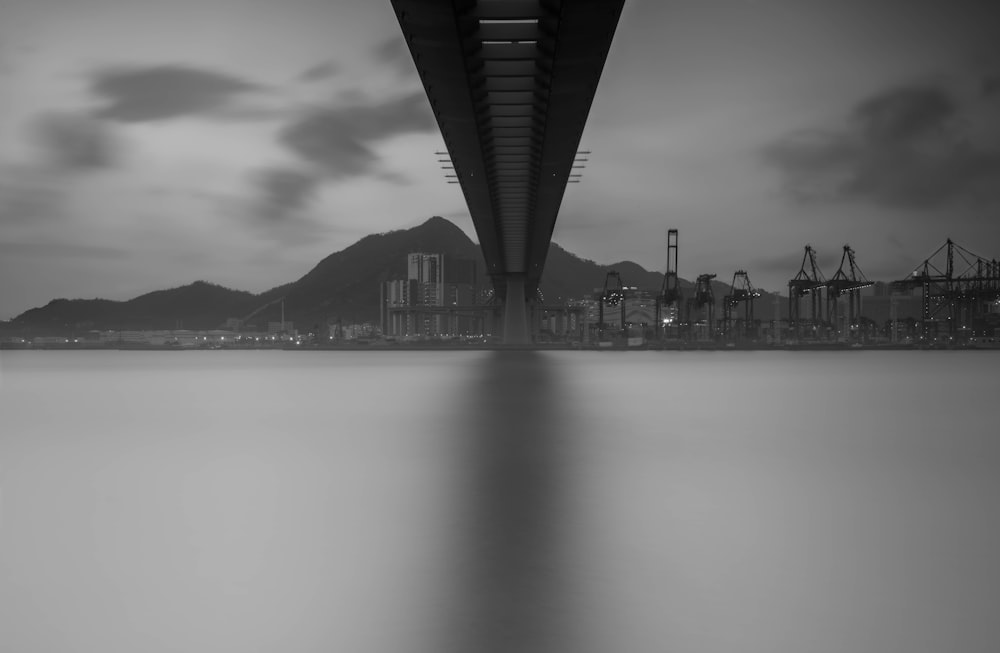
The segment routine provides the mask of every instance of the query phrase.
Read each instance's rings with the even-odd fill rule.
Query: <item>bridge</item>
[[[495,290],[504,307],[503,331],[506,344],[530,343],[527,303],[536,294],[562,198],[573,171],[580,140],[625,0],[391,0],[444,140],[455,179],[463,191]]]

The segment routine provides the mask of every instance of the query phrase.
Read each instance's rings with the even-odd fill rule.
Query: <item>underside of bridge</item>
[[[496,293],[505,306],[504,340],[513,344],[530,342],[525,302],[535,297],[562,198],[571,176],[580,140],[622,9],[623,0],[391,0],[446,144],[455,179],[461,185]]]

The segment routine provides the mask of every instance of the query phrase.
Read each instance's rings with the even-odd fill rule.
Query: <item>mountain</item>
[[[600,265],[590,260],[580,258],[564,249],[556,243],[551,242],[540,286],[540,290],[547,303],[560,303],[570,298],[578,298],[592,295],[595,289],[603,288],[608,272],[616,270],[626,285],[638,287],[647,290],[660,290],[663,273],[649,272],[634,262],[621,262],[610,265]]]
[[[485,268],[480,248],[458,227],[446,219],[435,216],[414,228],[367,236],[345,249],[328,256],[297,281],[267,291],[259,296],[260,307],[251,318],[254,322],[278,320],[281,312],[280,301],[283,297],[286,318],[303,328],[339,319],[346,323],[379,320],[380,282],[394,278],[406,278],[406,255],[412,252],[440,253],[445,255],[446,265],[449,258],[475,260],[481,279]]]
[[[230,316],[246,310],[256,299],[252,293],[230,289],[203,281],[198,281],[182,287],[148,293],[127,301],[115,301],[103,299],[55,299],[43,307],[31,309],[11,320],[13,326],[29,326],[38,330],[58,330],[68,327],[95,329],[170,329],[174,328],[205,329],[216,328]]]
[[[101,299],[57,299],[40,308],[34,308],[14,318],[11,327],[53,331],[72,329],[209,329],[221,327],[231,317],[260,328],[283,317],[302,331],[327,322],[378,322],[381,282],[406,276],[406,255],[412,252],[442,253],[448,259],[474,260],[481,285],[489,286],[480,248],[458,227],[442,217],[432,217],[417,227],[366,236],[349,247],[325,257],[300,279],[257,294],[230,289],[202,281],[182,287],[149,293],[124,302]],[[648,271],[629,260],[606,266],[578,257],[552,242],[539,290],[547,303],[561,303],[567,299],[591,296],[595,289],[603,288],[608,271],[617,271],[626,284],[654,292],[661,288],[663,273]],[[726,279],[715,283],[717,305],[728,290]],[[766,319],[774,300],[768,296],[760,300]],[[684,294],[689,297],[694,284],[682,279],[680,283]]]

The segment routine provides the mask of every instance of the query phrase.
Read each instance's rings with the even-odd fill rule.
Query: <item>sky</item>
[[[444,146],[388,0],[0,0],[0,320],[60,297],[124,299],[202,279],[253,293],[297,279],[324,257],[371,233],[410,228],[437,214],[449,219],[476,238],[459,186],[448,184],[434,154]],[[627,0],[580,145],[592,152],[581,182],[567,188],[553,240],[577,255],[605,264],[630,259],[653,271],[666,269],[666,229],[679,229],[679,276],[714,273],[726,281],[743,268],[757,287],[782,291],[799,269],[805,244],[812,244],[827,277],[834,273],[848,243],[869,279],[901,279],[949,238],[981,256],[1000,258],[1000,7],[994,0]]]

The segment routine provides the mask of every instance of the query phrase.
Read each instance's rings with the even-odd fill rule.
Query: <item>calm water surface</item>
[[[994,653],[1000,649],[1000,352],[541,352],[4,352],[0,353],[0,650],[13,653],[306,652],[629,652]]]

